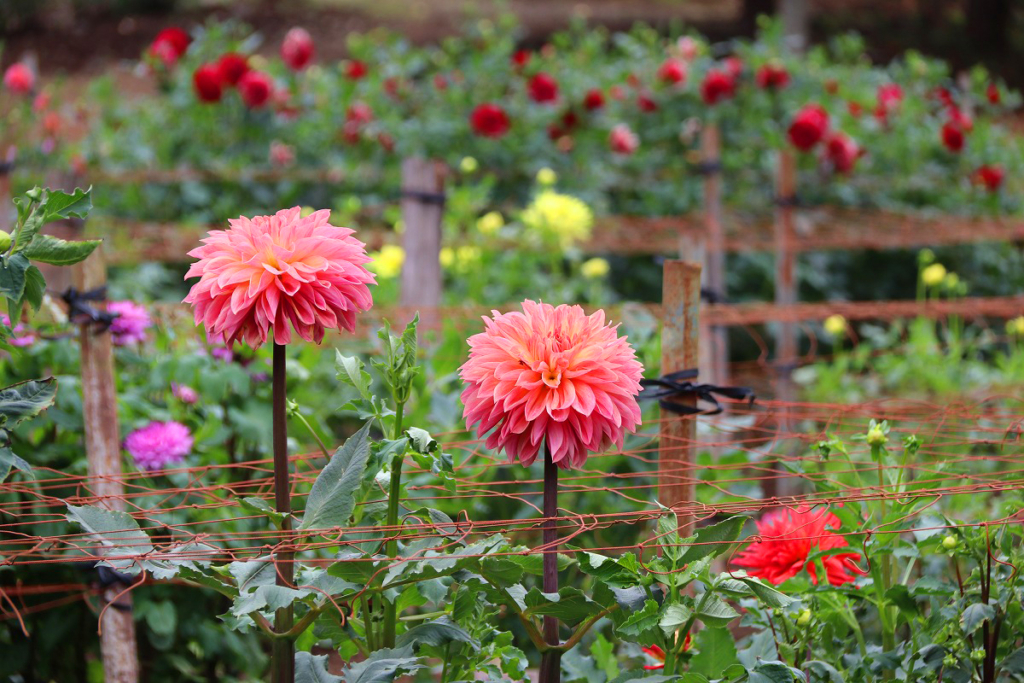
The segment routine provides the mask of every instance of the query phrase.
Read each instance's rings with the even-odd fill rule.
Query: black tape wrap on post
[[[722,413],[724,409],[717,397],[740,401],[745,401],[752,405],[756,397],[752,389],[745,387],[725,387],[709,384],[701,384],[693,382],[698,376],[698,369],[687,369],[668,374],[656,379],[641,379],[641,385],[644,389],[640,396],[641,399],[658,399],[661,408],[682,415],[691,415],[695,414],[712,415]],[[696,395],[697,399],[713,405],[712,409],[702,409],[688,406],[665,399]],[[648,392],[649,388],[656,388],[656,390]]]
[[[13,172],[15,165],[15,160],[0,160],[0,177],[7,175]]]
[[[399,193],[402,198],[414,199],[425,204],[431,204],[440,206],[444,206],[446,202],[446,194],[443,192],[435,192],[404,189]]]
[[[779,196],[774,197],[774,202],[777,207],[782,208],[797,208],[803,205],[799,196],[795,194],[787,197]]]
[[[100,302],[106,300],[106,287],[104,286],[86,292],[82,292],[71,286],[62,294],[62,298],[69,307],[68,314],[70,321],[77,324],[91,324],[97,333],[105,332],[120,314],[97,309],[90,302]]]
[[[720,160],[706,160],[698,163],[695,167],[697,174],[705,176],[715,175],[721,172],[723,167]]]

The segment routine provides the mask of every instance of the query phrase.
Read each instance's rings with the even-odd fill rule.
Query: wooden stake
[[[721,161],[719,128],[714,124],[707,124],[702,131],[702,160],[705,167],[704,196],[704,210],[707,246],[705,260],[704,281],[706,288],[719,297],[726,296],[725,265],[725,237],[722,222]],[[703,379],[718,384],[728,384],[728,328],[716,325],[702,341],[701,348],[703,353],[707,342],[708,371]]]
[[[441,303],[442,287],[442,273],[439,259],[441,247],[441,229],[443,214],[443,169],[438,162],[416,157],[403,160],[401,168],[403,197],[401,203],[402,217],[405,229],[403,240],[405,259],[402,270],[401,289],[401,302],[403,306],[420,309],[422,325],[430,327],[440,323],[435,312]]]
[[[79,330],[81,353],[81,373],[86,450],[89,476],[95,481],[93,491],[99,498],[99,505],[112,510],[125,510],[124,491],[121,479],[121,453],[112,346],[109,332],[97,333],[93,325],[81,324]],[[100,627],[100,643],[106,683],[137,683],[139,675],[135,629],[131,609],[132,601],[130,593],[126,593],[109,609],[105,610]],[[106,286],[106,271],[101,246],[86,260],[74,266],[72,274],[74,285],[81,293]],[[104,589],[102,596],[105,603],[110,603],[124,588],[115,584]]]
[[[701,265],[697,263],[670,260],[665,262],[663,278],[663,320],[661,371],[663,375],[697,367],[699,348],[699,314]],[[692,514],[678,511],[686,508],[695,501],[694,468],[694,452],[696,445],[696,415],[682,415],[662,410],[659,443],[659,458],[662,477],[659,487],[659,498],[662,504],[677,511],[679,527],[683,534],[693,523]],[[697,407],[696,397],[692,395],[674,399],[684,406]]]

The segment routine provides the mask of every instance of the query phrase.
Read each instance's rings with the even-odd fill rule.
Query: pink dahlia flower
[[[11,334],[7,339],[7,343],[14,347],[26,347],[32,345],[36,340],[36,335],[28,328],[24,324],[20,323],[11,329]],[[10,318],[5,314],[0,314],[0,322],[9,328],[11,327]]]
[[[142,343],[147,339],[146,330],[153,324],[146,307],[128,300],[110,302],[107,307],[108,312],[119,314],[110,327],[113,343],[117,346],[124,346],[134,343]]]
[[[133,458],[137,467],[147,470],[155,470],[164,469],[169,465],[182,462],[192,449],[193,439],[187,427],[175,421],[151,422],[146,426],[130,433],[124,440],[124,447]]]
[[[589,452],[601,452],[614,443],[621,447],[625,432],[633,432],[642,419],[637,400],[643,368],[625,337],[618,337],[616,327],[606,324],[603,310],[587,316],[580,306],[553,306],[528,300],[522,303],[523,312],[495,313],[493,319],[484,317],[486,331],[469,338],[470,356],[459,372],[466,385],[462,395],[468,427],[478,423],[478,434],[491,433],[487,440],[487,447],[504,450],[511,461],[517,458],[525,465],[533,463],[543,442],[550,448],[553,461],[565,469],[582,467]]]
[[[374,276],[363,266],[369,261],[364,244],[353,237],[354,230],[330,225],[330,210],[318,210],[303,219],[300,206],[268,216],[230,220],[230,229],[212,232],[189,255],[198,259],[188,271],[185,278],[200,277],[184,301],[193,305],[196,324],[204,324],[211,339],[222,334],[227,347],[240,339],[255,349],[266,342],[269,328],[273,325],[273,340],[280,345],[292,341],[292,327],[303,340],[320,343],[327,328],[354,331],[356,312],[368,310],[373,304],[368,284],[375,284]]]
[[[8,67],[4,74],[3,81],[5,87],[13,93],[19,95],[26,95],[30,93],[34,87],[35,83],[35,75],[31,69],[24,63],[18,62]]]
[[[199,400],[199,394],[191,386],[172,383],[171,386],[172,395],[184,404],[191,405],[196,404]]]
[[[774,584],[781,584],[806,568],[814,585],[818,582],[816,564],[808,559],[816,551],[847,547],[847,539],[834,531],[840,528],[840,520],[826,509],[813,511],[805,505],[795,510],[787,509],[766,513],[756,524],[761,541],[751,544],[733,559],[733,565],[748,569],[750,574]],[[852,582],[855,574],[867,574],[855,564],[862,558],[858,553],[851,551],[821,557],[829,583],[836,586]]]

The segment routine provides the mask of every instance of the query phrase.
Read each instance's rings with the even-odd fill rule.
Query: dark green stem
[[[386,525],[391,535],[385,546],[385,556],[393,559],[397,557],[398,545],[399,503],[400,499],[402,466],[404,462],[404,453],[394,456],[392,461],[389,498]],[[384,605],[383,636],[383,648],[391,648],[395,647],[397,619],[397,603],[389,602],[382,596],[381,600]],[[393,436],[396,440],[401,435],[404,407],[404,403],[397,403]]]

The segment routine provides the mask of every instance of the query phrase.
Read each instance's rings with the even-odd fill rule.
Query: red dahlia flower
[[[950,120],[945,123],[941,130],[941,137],[943,145],[951,152],[958,153],[962,150],[965,144],[965,135],[963,127],[954,121]]]
[[[483,103],[475,107],[470,115],[470,124],[476,134],[484,137],[499,138],[506,134],[510,127],[509,117],[501,107],[492,103]]]
[[[659,664],[642,666],[646,670],[658,670],[664,668],[665,653],[661,646],[653,645],[649,647],[641,647],[642,651],[660,662]],[[683,646],[684,653],[689,650],[692,644],[691,634],[687,632]]]
[[[554,78],[545,72],[541,72],[533,76],[530,80],[527,87],[529,96],[534,102],[541,103],[550,103],[556,101],[558,97],[558,85]]]
[[[810,555],[818,551],[847,547],[848,543],[842,535],[835,533],[840,527],[840,520],[826,509],[813,511],[805,505],[794,510],[786,509],[766,513],[756,524],[761,541],[752,543],[732,561],[735,566],[747,569],[751,575],[777,585],[782,583],[806,569],[815,585],[818,581],[816,563],[809,561]],[[855,565],[862,557],[853,551],[828,555],[821,558],[828,582],[835,586],[852,582],[855,574],[863,575],[868,573]]]
[[[291,70],[298,71],[304,69],[312,60],[315,50],[313,41],[309,33],[301,27],[296,27],[289,30],[284,37],[281,47],[281,55],[284,62]]]
[[[494,313],[494,319],[484,317],[485,331],[469,338],[470,356],[459,372],[466,386],[462,394],[467,426],[477,425],[479,435],[489,434],[486,447],[505,451],[511,461],[517,460],[529,467],[544,444],[550,450],[552,462],[565,469],[582,467],[589,452],[602,452],[614,444],[621,446],[625,433],[634,431],[641,418],[637,399],[643,369],[626,339],[618,336],[616,327],[606,324],[603,310],[587,316],[580,306],[553,306],[528,300],[522,303],[523,312]]]
[[[601,89],[589,89],[585,96],[583,104],[585,109],[589,111],[594,111],[603,108],[605,104],[605,99]]]
[[[224,85],[236,86],[243,75],[249,71],[248,60],[246,56],[236,53],[226,53],[220,57],[217,64],[219,71],[221,80]]]
[[[368,67],[366,63],[360,60],[349,60],[346,64],[344,70],[345,76],[350,80],[357,81],[365,77],[368,73]]]
[[[1001,165],[985,164],[978,168],[975,174],[975,182],[982,184],[991,192],[995,192],[999,190],[1003,183],[1005,176],[1005,170]]]
[[[35,76],[31,69],[24,63],[18,62],[8,67],[4,74],[3,81],[5,87],[13,93],[19,95],[26,95],[30,93],[34,87],[35,83]]]
[[[526,50],[518,50],[513,53],[510,61],[515,69],[523,69],[530,61],[532,56],[530,52]]]
[[[803,107],[794,117],[788,131],[790,142],[798,149],[802,151],[809,151],[823,139],[828,129],[829,119],[827,111],[818,104],[810,104]]]
[[[769,63],[760,67],[755,76],[755,81],[758,87],[763,89],[778,90],[784,88],[789,82],[790,77],[788,72],[783,65]]]
[[[273,83],[269,75],[263,72],[251,70],[243,75],[238,82],[237,86],[242,99],[246,106],[251,109],[258,109],[267,104],[273,93]]]
[[[856,141],[844,133],[837,132],[830,135],[826,142],[825,153],[827,158],[838,173],[847,173],[851,171],[857,159],[861,156],[862,152]]]
[[[187,50],[192,40],[190,36],[183,30],[177,27],[169,27],[159,32],[149,48],[150,54],[154,55],[169,66],[174,64]]]
[[[998,86],[994,83],[990,83],[987,87],[986,92],[986,96],[990,104],[997,105],[1001,104],[1001,94]]]
[[[733,96],[735,92],[735,82],[733,77],[729,74],[715,69],[710,69],[707,73],[704,80],[701,85],[701,95],[705,104],[709,105],[713,105]]]
[[[662,63],[657,72],[658,78],[667,83],[675,85],[680,85],[685,84],[687,73],[686,64],[680,59],[669,57]]]
[[[207,103],[214,103],[220,101],[223,91],[223,85],[221,71],[216,64],[204,64],[197,68],[193,75],[193,84],[196,94],[200,101]]]
[[[618,154],[629,155],[636,151],[639,145],[639,138],[630,128],[627,124],[621,123],[613,127],[609,134],[609,144],[613,152]]]

